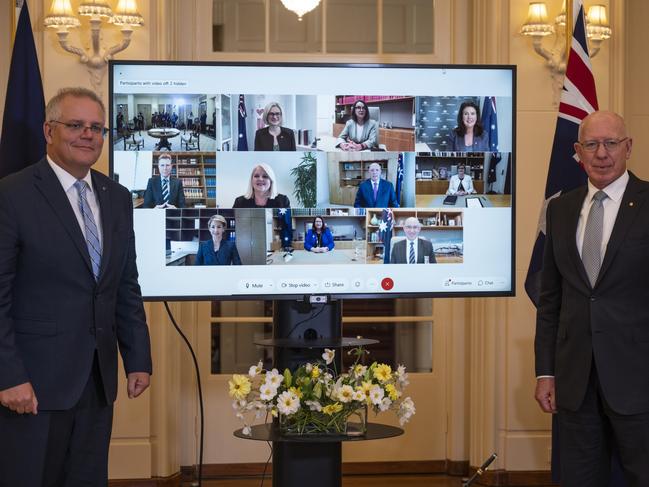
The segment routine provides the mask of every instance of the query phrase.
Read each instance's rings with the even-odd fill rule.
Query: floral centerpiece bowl
[[[390,410],[395,412],[402,427],[415,413],[415,407],[411,397],[403,397],[403,391],[409,382],[405,367],[400,364],[394,372],[389,365],[373,362],[370,366],[361,364],[361,360],[367,352],[360,346],[348,352],[356,356],[356,360],[347,372],[338,374],[334,362],[335,350],[325,349],[321,361],[305,363],[292,372],[286,368],[282,374],[276,369],[264,370],[261,362],[250,367],[248,375],[234,374],[229,382],[229,391],[237,417],[244,422],[243,433],[247,435],[251,434],[251,424],[248,420],[251,416],[258,420],[277,417],[281,435],[337,435],[362,436],[366,433],[368,409],[377,413]]]

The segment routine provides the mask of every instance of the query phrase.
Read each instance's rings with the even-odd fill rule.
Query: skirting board
[[[428,474],[444,474],[458,476],[465,476],[476,471],[476,467],[469,468],[468,461],[437,460],[439,461],[385,462],[357,462],[343,463],[343,475]],[[552,483],[549,471],[513,471],[497,470],[487,472],[473,485],[491,487],[546,487],[557,486]],[[247,477],[258,477],[262,475],[265,464],[261,463],[240,463],[236,464],[209,464],[203,466],[203,479],[209,479]],[[188,482],[195,479],[195,466],[182,466],[180,472],[170,477],[135,480],[109,480],[109,487],[178,487],[184,482]],[[266,473],[267,477],[272,474],[272,465],[269,464]]]

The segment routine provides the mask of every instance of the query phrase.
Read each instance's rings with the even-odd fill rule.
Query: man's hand
[[[145,372],[130,372],[127,377],[127,383],[128,397],[132,399],[137,397],[149,386],[150,382],[150,374]]]
[[[35,415],[37,414],[37,410],[38,402],[31,383],[27,382],[1,391],[0,392],[0,404],[5,407],[19,414],[31,413]]]
[[[535,398],[544,412],[549,413],[556,413],[555,390],[555,381],[554,377],[544,377],[538,379],[535,392]]]

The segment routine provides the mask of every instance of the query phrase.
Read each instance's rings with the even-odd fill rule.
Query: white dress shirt
[[[51,160],[48,154],[47,160],[57,177],[62,186],[71,205],[85,239],[85,227],[84,220],[79,207],[79,199],[78,192],[74,185],[77,179]],[[88,185],[86,193],[86,197],[94,218],[95,223],[97,227],[99,241],[103,243],[102,234],[102,227],[100,215],[100,210],[98,200],[93,185],[90,170],[83,179]]]
[[[602,241],[600,255],[603,261],[606,250],[618,213],[623,195],[629,180],[629,176],[626,170],[620,177],[601,190],[606,193],[607,197],[602,201],[604,212],[602,234]],[[576,234],[576,241],[579,254],[581,257],[586,223],[593,201],[593,196],[599,189],[593,186],[589,179],[588,184],[588,192],[583,203],[578,222]]]

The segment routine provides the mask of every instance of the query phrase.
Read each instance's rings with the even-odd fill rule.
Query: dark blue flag
[[[398,158],[397,166],[396,189],[396,200],[401,206],[401,198],[403,183],[404,174],[403,153],[399,153]]]
[[[0,178],[20,170],[40,160],[46,153],[43,125],[45,117],[45,104],[40,73],[27,4],[24,2],[20,14],[14,43],[6,93],[2,132],[0,139]]]
[[[246,127],[246,118],[247,116],[245,102],[245,95],[239,95],[238,114],[238,136],[237,151],[248,151],[248,147]]]
[[[498,129],[497,124],[496,101],[496,97],[492,96],[484,98],[482,113],[482,126],[487,133],[489,138],[489,147],[491,152],[498,152]]]
[[[525,283],[526,292],[534,304],[538,305],[540,290],[540,273],[543,257],[543,250],[545,238],[545,214],[549,201],[563,193],[586,184],[587,177],[572,145],[578,140],[578,130],[580,122],[590,113],[598,109],[596,90],[588,50],[585,33],[583,7],[580,0],[576,0],[573,5],[577,14],[574,18],[573,40],[568,60],[559,109],[545,190],[545,198],[541,213],[537,230],[537,237],[531,258]]]
[[[379,224],[379,240],[383,243],[384,247],[384,264],[390,264],[390,247],[392,234],[393,224],[393,220],[394,216],[392,210],[389,208],[383,210],[381,220]]]
[[[290,208],[282,208],[278,210],[278,215],[280,227],[280,237],[281,241],[282,249],[287,250],[292,247],[293,234],[292,223],[292,216]]]

